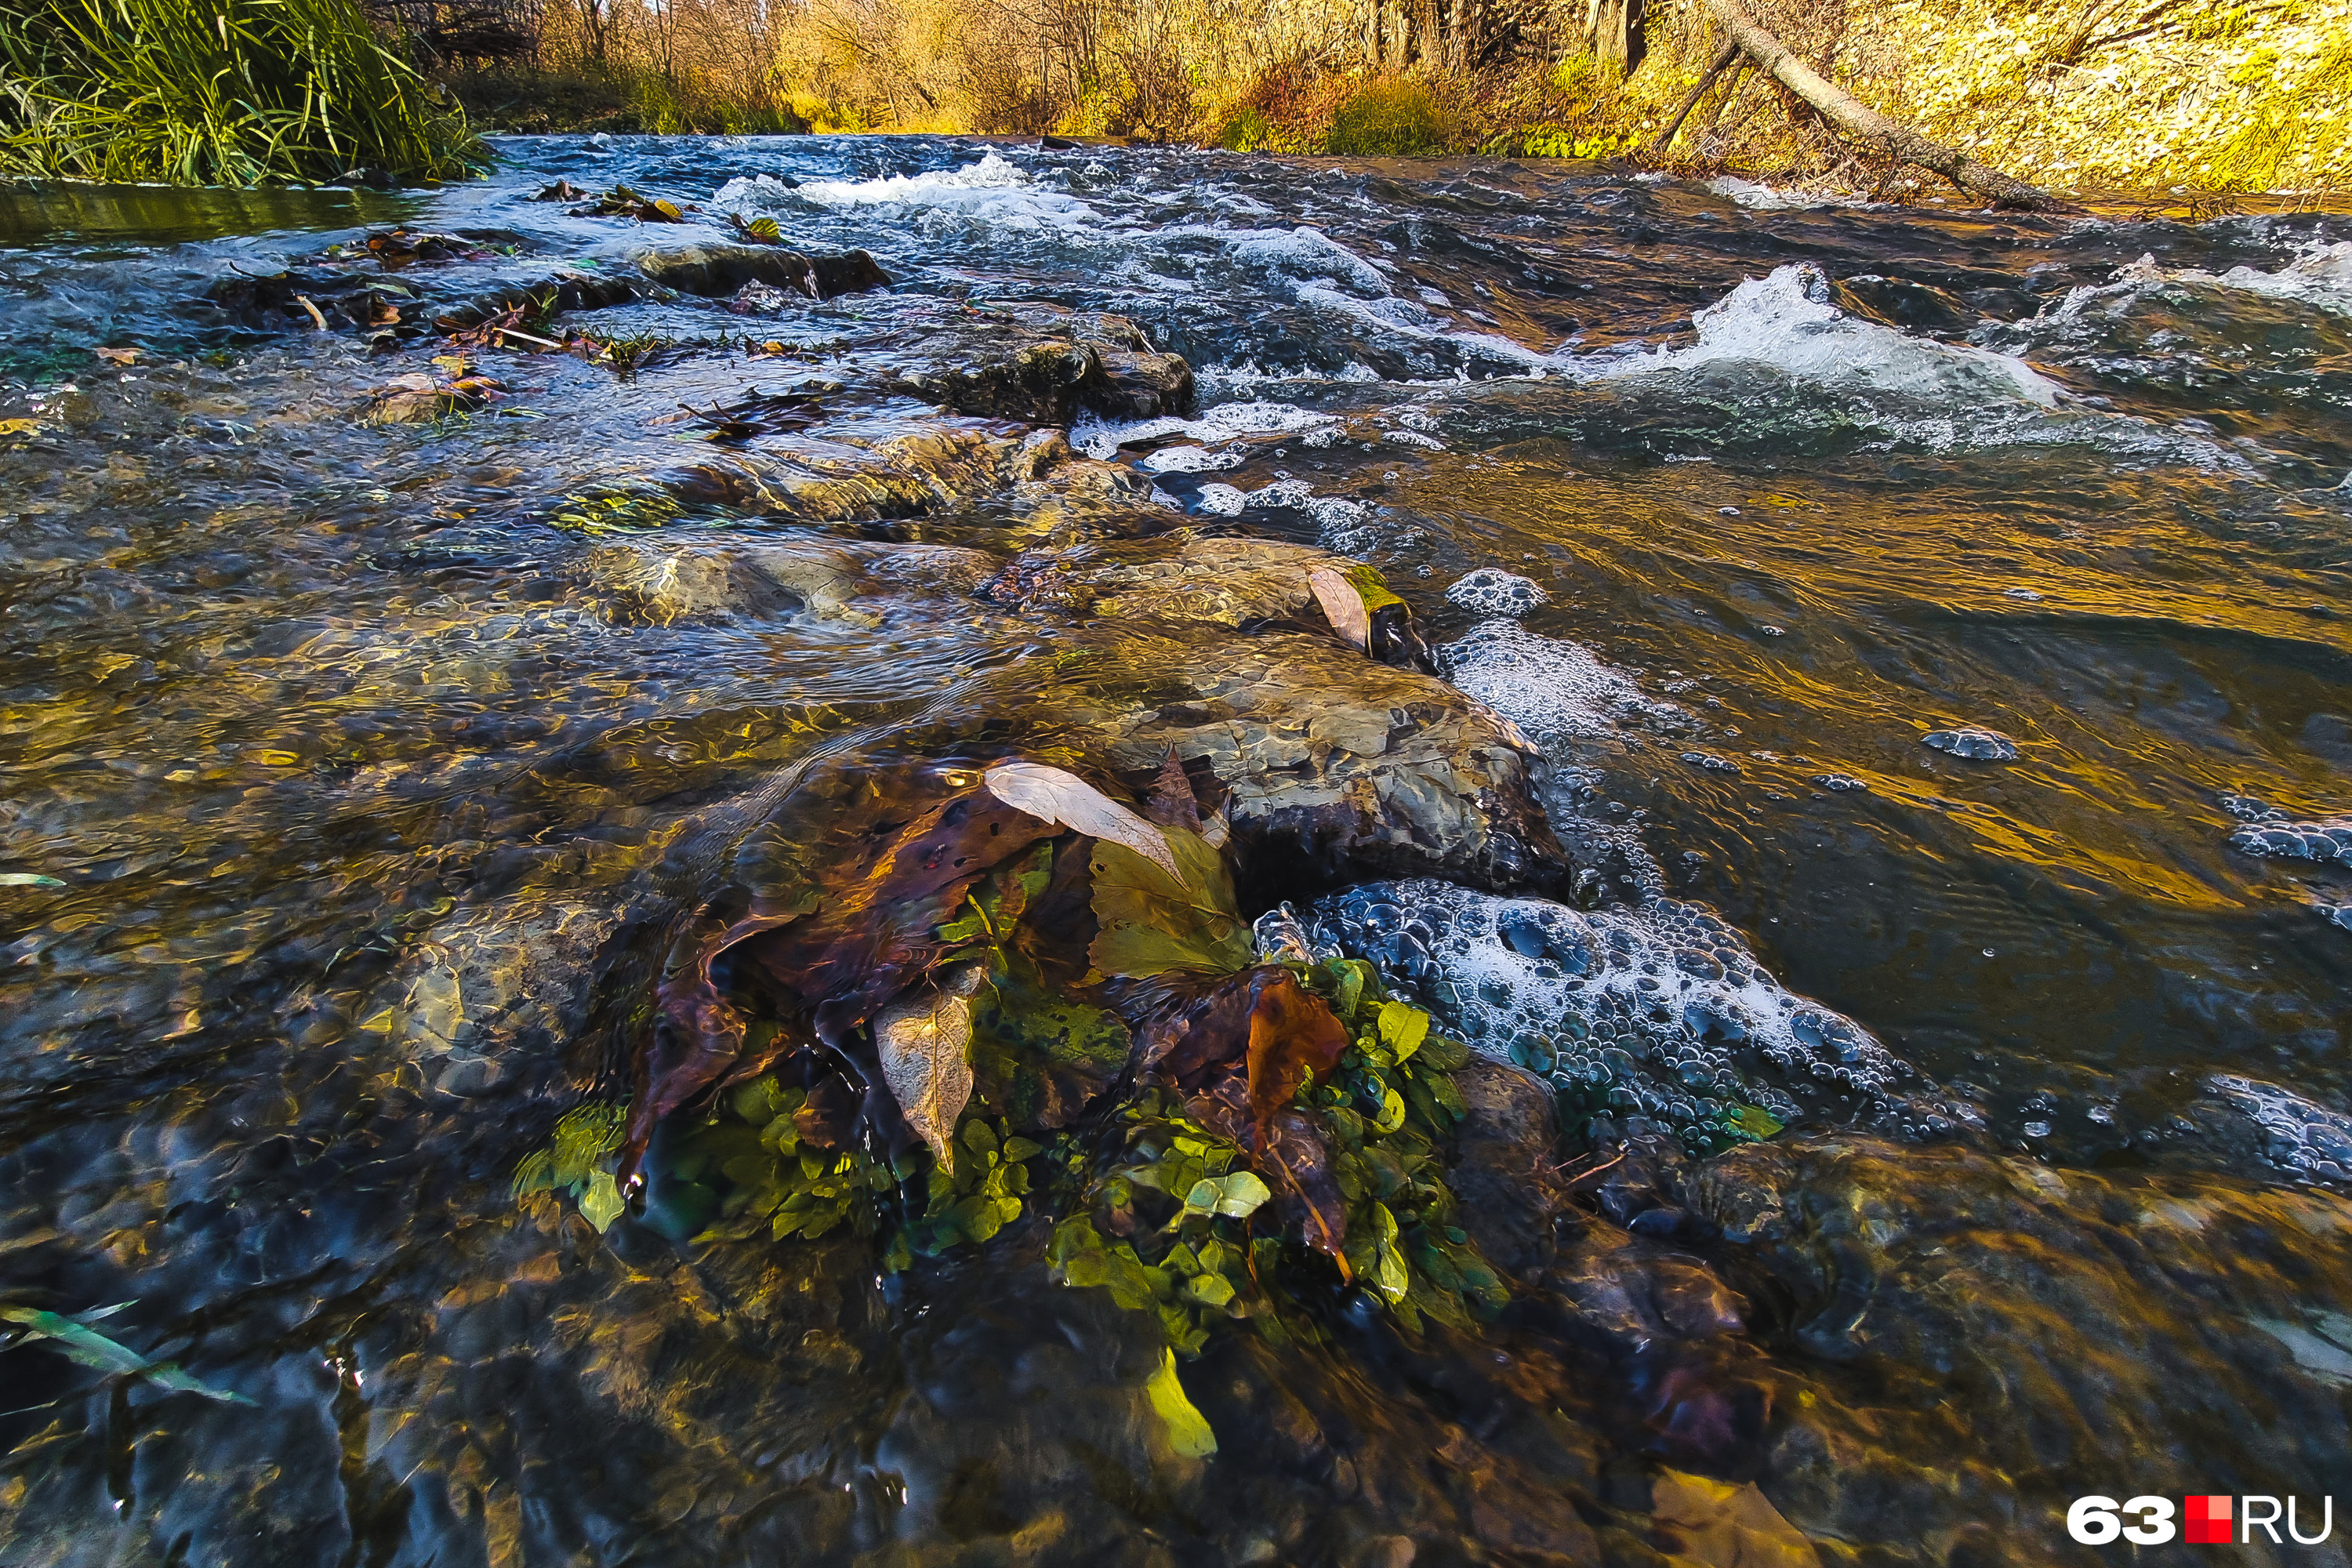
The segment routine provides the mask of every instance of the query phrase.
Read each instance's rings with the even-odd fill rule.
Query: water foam
[[[1493,616],[1516,617],[1528,614],[1549,602],[1549,595],[1530,579],[1493,567],[1476,568],[1451,584],[1446,591],[1446,599],[1455,605]]]
[[[1200,446],[1213,447],[1243,437],[1311,431],[1340,424],[1336,416],[1278,402],[1249,401],[1216,405],[1192,419],[1171,416],[1135,421],[1108,422],[1092,414],[1084,415],[1071,431],[1072,445],[1087,456],[1105,461],[1114,458],[1120,446],[1181,436]]]
[[[891,176],[862,181],[811,181],[790,193],[803,201],[835,209],[900,205],[948,213],[1013,228],[1081,228],[1099,225],[1101,216],[1088,203],[1066,193],[1038,184],[1030,175],[992,151],[975,163],[950,171]],[[743,182],[731,180],[714,199],[719,205]]]
[[[2301,248],[2293,260],[2272,272],[2242,264],[2218,275],[2194,268],[2166,273],[2149,254],[2116,271],[2114,281],[2105,289],[2073,291],[2092,298],[2127,290],[2135,296],[2147,288],[2174,283],[2231,289],[2316,306],[2339,312],[2352,313],[2352,240],[2330,244],[2311,244]]]
[[[1854,1021],[1786,989],[1758,963],[1741,935],[1705,906],[1665,900],[1587,912],[1539,899],[1497,897],[1435,880],[1372,883],[1328,896],[1313,906],[1312,937],[1373,963],[1431,1005],[1463,1041],[1483,1055],[1542,1072],[1585,1110],[1640,1113],[1684,1132],[1721,1129],[1745,1106],[1759,1106],[1785,1122],[1801,1114],[1800,1085],[1830,1086],[1883,1108],[1907,1068]]]
[[[2229,842],[2237,851],[2259,858],[2299,858],[2320,863],[2339,862],[2352,866],[2352,816],[2292,821],[2278,814],[2249,823],[2231,833]]]
[[[1530,632],[1511,620],[1500,617],[1482,622],[1439,652],[1449,679],[1460,689],[1507,717],[1536,741],[1596,739],[1618,733],[1623,720],[1640,718],[1669,725],[1688,724],[1691,716],[1680,707],[1646,697],[1629,675],[1603,662],[1589,647]]]
[[[2260,1156],[2277,1168],[2312,1180],[2352,1181],[2352,1118],[2320,1105],[2277,1084],[2234,1075],[2218,1074],[2205,1079],[2203,1087],[2247,1119],[2256,1131]]]
[[[1800,264],[1780,267],[1764,279],[1746,279],[1722,300],[1692,316],[1699,342],[1683,348],[1664,348],[1620,358],[1599,374],[1619,377],[1666,370],[1685,370],[1723,362],[1748,361],[1769,364],[1794,377],[1947,405],[2058,407],[2063,390],[2021,360],[1986,349],[1919,338],[1849,314],[1831,302],[1827,281],[1815,268]]]
[[[1730,175],[1723,175],[1707,182],[1704,188],[1748,210],[1807,210],[1832,205],[1828,198],[1785,192],[1763,184]]]

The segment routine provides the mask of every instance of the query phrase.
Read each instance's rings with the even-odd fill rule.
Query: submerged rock
[[[628,260],[646,278],[663,287],[705,297],[731,296],[753,282],[784,289],[808,300],[823,300],[888,287],[892,280],[866,250],[810,255],[782,247],[722,242],[684,247],[649,247],[631,252]]]
[[[1710,1257],[1752,1296],[1778,1302],[1769,1344],[1785,1362],[1777,1380],[1805,1379],[1811,1397],[1781,1399],[1790,1425],[1773,1442],[1764,1484],[1785,1513],[1808,1531],[1854,1542],[1935,1539],[2000,1517],[2018,1559],[2066,1560],[2065,1508],[2124,1453],[2133,1456],[2130,1491],[2181,1496],[2218,1475],[2256,1478],[2274,1495],[2324,1496],[2352,1430],[2344,1397],[2352,1339],[2352,1202],[2329,1194],[2268,1190],[2228,1179],[2063,1171],[1957,1148],[1918,1148],[1843,1138],[1746,1146],[1697,1169],[1687,1184],[1692,1205],[1723,1231]],[[2268,1412],[2262,1422],[2213,1419],[2214,1401]]]
[[[991,308],[899,351],[911,364],[895,374],[895,384],[902,390],[957,412],[1067,426],[1082,409],[1123,419],[1153,417],[1190,410],[1194,381],[1189,366],[1177,355],[1154,353],[1140,330],[1124,317],[1037,304]]]
[[[1555,1152],[1559,1141],[1551,1089],[1526,1071],[1487,1060],[1475,1060],[1455,1077],[1467,1113],[1458,1131],[1460,1159],[1451,1180],[1464,1222],[1483,1256],[1507,1274],[1525,1275],[1549,1265],[1558,1250],[1557,1226],[1570,1206]]]
[[[588,575],[632,619],[660,626],[688,621],[786,621],[799,616],[877,626],[895,608],[912,616],[935,615],[937,598],[969,594],[994,569],[994,558],[978,551],[942,546],[823,539],[784,540],[699,536],[688,543],[635,540],[598,547],[588,559]]]

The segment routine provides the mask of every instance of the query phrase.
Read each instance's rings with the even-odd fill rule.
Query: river
[[[2352,223],[2326,214],[2026,216],[1821,203],[1577,163],[1319,160],[924,138],[502,139],[490,179],[427,192],[0,193],[0,1305],[70,1315],[236,1401],[68,1358],[55,1336],[0,1344],[0,1563],[2090,1563],[2062,1521],[2079,1495],[2296,1495],[2309,1524],[2352,1444]],[[1318,720],[1307,670],[1334,668],[1335,711],[1389,711],[1364,756],[1458,721],[1507,734],[1541,822],[1507,832],[1498,773],[1451,830],[1424,815],[1345,844],[1234,804],[1244,914],[1290,900],[1309,940],[1370,960],[1479,1053],[1549,1078],[1563,1132],[1527,1178],[1558,1198],[1498,1319],[1416,1335],[1352,1296],[1286,1348],[1229,1324],[1177,1370],[1218,1451],[1186,1446],[1150,1321],[1048,1279],[1041,1226],[887,1273],[871,1241],[696,1242],[509,1194],[563,1110],[627,1088],[626,1040],[679,950],[665,947],[809,781],[852,756],[904,765],[1221,736],[1238,804]],[[1303,635],[1281,614],[1168,622],[1055,597],[1105,558],[1248,599],[1264,558],[1368,562],[1404,602],[1435,672],[1232,664]],[[814,256],[868,252],[887,286],[772,287],[723,214]],[[681,224],[584,213],[553,182],[676,203]],[[446,342],[500,301],[572,290],[470,350]],[[461,241],[382,264],[365,243],[401,226]],[[1740,1105],[1764,1112],[1762,1143],[1691,1132]],[[1094,335],[1108,374],[1025,350]],[[2269,1547],[2253,1561],[2346,1562],[2342,1544]],[[582,331],[621,350],[540,353]]]

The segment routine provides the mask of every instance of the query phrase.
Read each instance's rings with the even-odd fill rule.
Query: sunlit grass
[[[464,121],[364,17],[356,0],[33,0],[0,9],[0,175],[237,186],[331,178],[365,168],[404,177],[455,177],[481,165],[488,156]]]

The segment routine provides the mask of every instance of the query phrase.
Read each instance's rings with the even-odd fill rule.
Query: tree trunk
[[[1600,0],[1596,16],[1596,54],[1604,65],[1612,68],[1620,80],[1640,67],[1646,51],[1644,0]]]
[[[1813,71],[1766,30],[1735,0],[1705,0],[1708,12],[1732,40],[1767,72],[1813,108],[1840,131],[1892,159],[1937,173],[1967,194],[2002,207],[2048,211],[2058,204],[2045,192],[1967,157],[1865,106]]]

